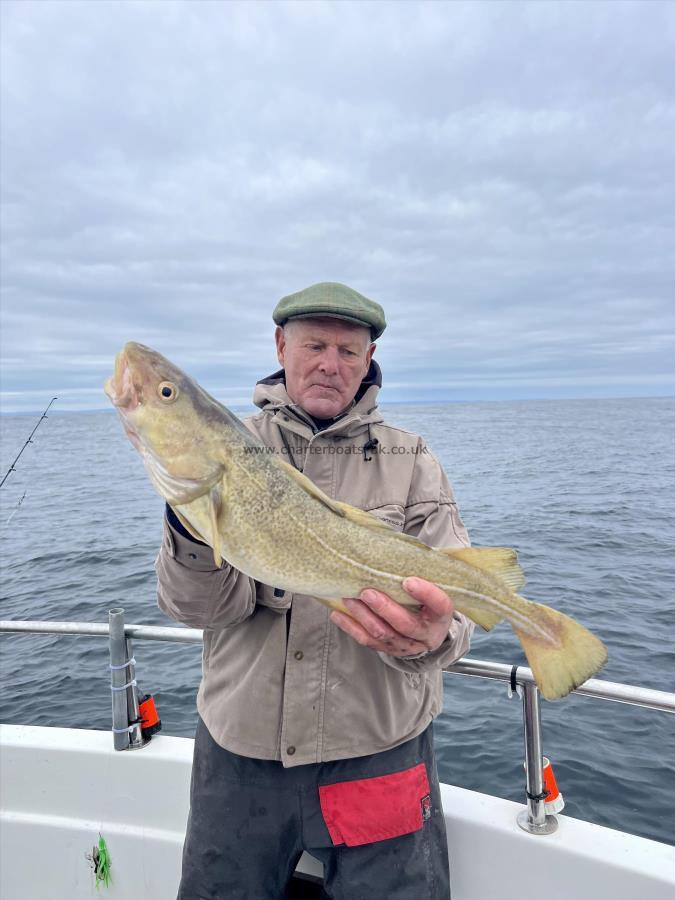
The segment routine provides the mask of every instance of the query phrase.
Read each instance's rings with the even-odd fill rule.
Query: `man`
[[[407,578],[403,587],[422,606],[418,615],[405,609],[374,589],[344,601],[350,615],[331,610],[312,599],[258,583],[225,562],[215,569],[211,549],[191,539],[168,507],[164,540],[157,562],[159,607],[178,621],[204,629],[203,676],[197,699],[200,720],[196,734],[189,817],[178,900],[204,898],[281,899],[303,849],[323,862],[326,893],[340,900],[423,900],[450,897],[446,840],[433,750],[431,720],[442,710],[442,667],[467,652],[473,624],[454,610],[452,600],[436,586],[419,578]],[[386,324],[382,307],[342,284],[321,283],[281,299],[274,312],[277,354],[282,370],[256,384],[254,400],[262,411],[246,420],[247,427],[266,445],[304,473],[329,496],[371,512],[394,528],[434,546],[469,545],[446,475],[418,436],[386,424],[375,404],[382,376],[372,354]]]

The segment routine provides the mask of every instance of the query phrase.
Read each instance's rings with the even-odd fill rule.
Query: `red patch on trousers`
[[[430,793],[426,767],[423,762],[411,768],[394,774],[338,783],[319,787],[320,804],[324,820],[334,845],[345,844],[350,847],[363,845],[415,832],[422,828],[424,819],[422,802]]]

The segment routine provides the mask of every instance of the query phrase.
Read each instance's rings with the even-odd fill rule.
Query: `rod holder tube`
[[[520,827],[532,834],[542,835],[552,833],[557,830],[558,824],[555,816],[546,815],[544,795],[543,762],[539,695],[539,691],[535,684],[526,682],[522,686],[522,696],[525,757],[527,808],[517,816],[517,820]]]
[[[109,637],[112,710],[112,723],[114,743],[114,749],[119,751],[128,749],[129,741],[127,700],[127,690],[120,690],[130,680],[128,666],[123,666],[127,661],[124,625],[124,608],[114,608],[109,610]]]
[[[138,749],[146,745],[149,741],[143,737],[140,719],[140,715],[138,695],[138,690],[136,684],[132,684],[127,689],[126,693],[127,703],[127,715],[129,724],[135,723],[129,732],[129,736],[128,749]],[[127,660],[133,660],[132,638],[126,637],[125,642],[125,652]],[[135,666],[132,661],[126,669],[128,673],[128,682],[133,682],[135,679]]]

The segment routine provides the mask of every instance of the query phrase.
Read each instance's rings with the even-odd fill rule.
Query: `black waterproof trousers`
[[[218,746],[200,718],[196,733],[191,788],[191,805],[183,854],[182,877],[177,900],[282,900],[303,849],[323,863],[326,896],[335,900],[450,900],[447,842],[434,755],[432,726],[416,738],[386,752],[351,759],[286,768],[279,762],[238,756]]]

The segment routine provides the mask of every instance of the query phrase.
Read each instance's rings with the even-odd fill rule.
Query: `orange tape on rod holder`
[[[548,792],[545,798],[545,813],[554,815],[562,811],[565,805],[563,796],[558,787],[552,765],[550,761],[547,757],[543,757],[543,776],[544,790]],[[524,768],[526,763],[523,763]]]

